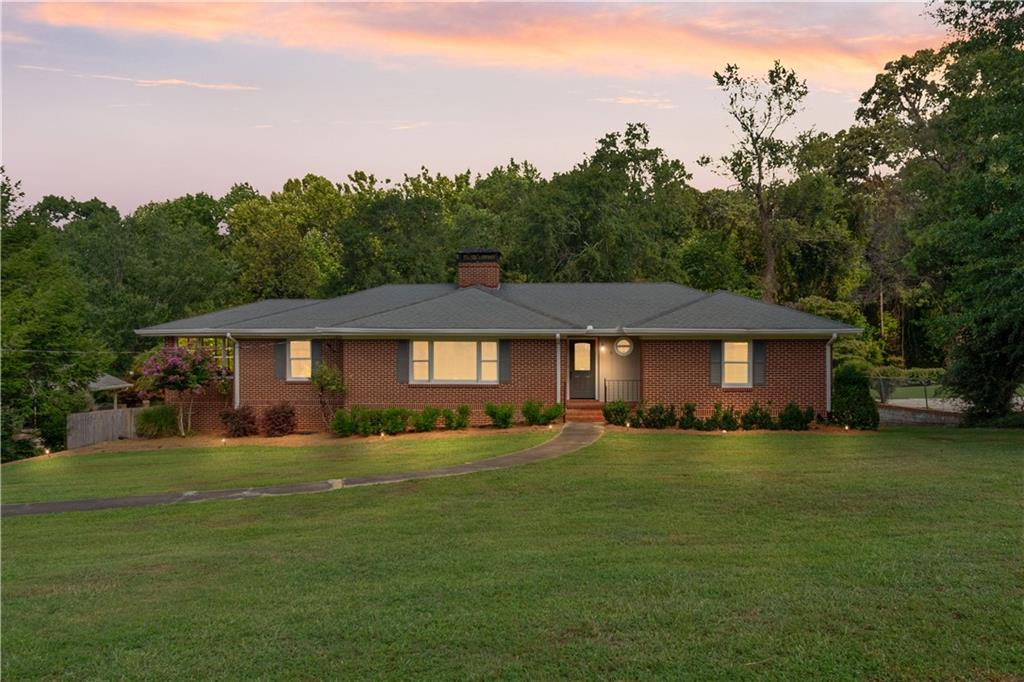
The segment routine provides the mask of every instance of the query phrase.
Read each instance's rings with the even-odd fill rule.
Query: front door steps
[[[567,422],[583,422],[604,423],[603,409],[603,402],[596,400],[589,400],[571,399],[566,401],[566,407],[565,418]]]

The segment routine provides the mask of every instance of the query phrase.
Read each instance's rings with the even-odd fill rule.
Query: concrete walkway
[[[603,426],[598,424],[570,422],[552,439],[538,446],[507,455],[435,469],[375,475],[293,484],[227,490],[176,492],[112,498],[8,504],[0,506],[2,517],[162,505],[215,500],[230,500],[323,492],[345,488],[394,483],[413,480],[453,476],[506,468],[554,458],[580,449],[596,441],[603,433]]]

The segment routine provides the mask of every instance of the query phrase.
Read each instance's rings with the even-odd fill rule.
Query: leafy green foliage
[[[666,406],[660,403],[656,403],[637,410],[638,425],[644,428],[661,429],[669,428],[676,425],[677,421],[675,406],[671,405]]]
[[[311,383],[317,392],[320,409],[325,425],[329,425],[331,418],[331,399],[340,398],[345,394],[346,390],[340,371],[331,364],[324,362],[317,362],[311,373]]]
[[[770,430],[775,428],[775,422],[769,410],[761,406],[759,401],[755,401],[740,417],[740,424],[744,430],[753,430],[757,429]]]
[[[796,402],[790,402],[780,411],[777,422],[780,429],[801,431],[809,428],[815,417],[813,408],[809,407],[802,410]]]
[[[493,425],[498,428],[508,428],[512,425],[515,415],[516,410],[515,405],[509,404],[501,404],[487,403],[484,410],[486,415],[489,417]]]
[[[136,433],[143,438],[157,438],[170,436],[178,434],[178,411],[171,405],[162,404],[146,408],[140,411],[135,417]]]
[[[682,411],[678,423],[679,428],[684,429],[700,429],[702,425],[701,419],[696,414],[696,405],[693,403],[687,403],[682,406]]]
[[[618,426],[625,426],[633,412],[631,405],[624,401],[613,401],[602,404],[602,410],[605,421],[610,424]]]
[[[468,428],[471,414],[471,408],[467,405],[460,405],[455,411],[446,408],[442,411],[441,416],[447,430],[458,430]]]
[[[521,412],[526,423],[531,426],[542,425],[548,425],[563,415],[564,409],[561,404],[554,404],[545,408],[539,401],[528,400],[523,403],[521,408]]]
[[[412,429],[417,432],[425,432],[434,431],[437,427],[437,423],[441,415],[441,410],[435,407],[429,406],[425,406],[419,412],[414,412],[411,416]]]
[[[838,424],[860,429],[878,429],[879,414],[874,400],[871,396],[869,378],[865,367],[856,363],[847,363],[836,368],[834,372],[834,387],[832,401],[832,420]]]

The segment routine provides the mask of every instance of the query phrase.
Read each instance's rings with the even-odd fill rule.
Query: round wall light
[[[621,337],[615,341],[614,348],[616,354],[623,357],[630,355],[633,350],[633,343],[629,338]]]

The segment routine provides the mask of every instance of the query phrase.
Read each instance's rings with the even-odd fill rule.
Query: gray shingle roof
[[[298,334],[352,333],[481,330],[531,332],[626,331],[631,334],[680,332],[749,331],[801,334],[856,333],[860,330],[842,323],[722,291],[710,294],[672,283],[608,283],[526,284],[506,283],[496,290],[477,287],[459,289],[453,284],[387,285],[332,299],[280,299],[263,301],[138,330],[140,334],[149,335]]]

